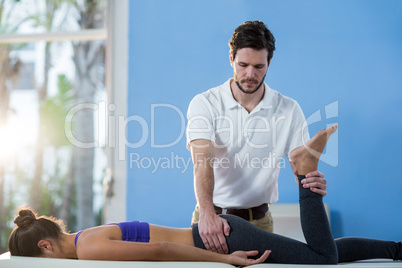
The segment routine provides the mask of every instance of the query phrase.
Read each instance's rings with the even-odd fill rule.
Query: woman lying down
[[[219,254],[205,250],[196,223],[192,228],[184,229],[172,228],[154,225],[143,222],[127,222],[98,226],[75,233],[67,233],[61,223],[54,218],[38,217],[30,210],[26,209],[20,210],[14,222],[18,225],[13,231],[9,240],[9,249],[12,256],[23,256],[95,260],[146,261],[198,261],[219,262],[245,266],[264,262],[271,263],[318,264],[333,264],[358,260],[377,258],[384,258],[396,260],[402,260],[402,242],[397,242],[358,238],[347,238],[333,239],[322,200],[322,196],[302,187],[300,181],[306,177],[298,174],[299,184],[299,198],[302,227],[307,244],[302,242],[261,230],[248,222],[238,217],[229,215],[221,215],[229,222],[231,233],[226,239],[230,254]],[[319,132],[303,146],[296,149],[292,152],[291,157],[297,169],[299,174],[306,174],[317,169],[318,160],[330,135],[336,131],[338,125],[334,125]]]

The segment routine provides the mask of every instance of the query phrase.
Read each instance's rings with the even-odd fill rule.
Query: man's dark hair
[[[229,42],[231,56],[234,61],[238,49],[245,48],[252,48],[257,50],[266,49],[268,50],[268,63],[272,59],[275,48],[275,38],[263,22],[259,21],[247,21],[242,24],[236,28]]]

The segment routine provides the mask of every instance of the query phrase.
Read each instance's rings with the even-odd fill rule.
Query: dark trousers
[[[224,218],[227,219],[231,228],[230,234],[226,239],[230,253],[239,250],[249,251],[250,250],[258,250],[261,254],[266,250],[273,250],[265,262],[272,263],[315,264],[335,264],[339,262],[346,262],[367,259],[382,258],[398,260],[402,259],[402,246],[401,242],[397,242],[358,238],[341,238],[334,241],[330,228],[322,200],[322,196],[313,192],[309,189],[304,189],[300,182],[305,176],[299,176],[299,199],[302,229],[307,243],[302,242],[282,236],[264,231],[254,226],[241,218],[230,215],[220,215]],[[201,248],[205,249],[198,231],[198,224],[193,224],[193,235],[195,246]]]

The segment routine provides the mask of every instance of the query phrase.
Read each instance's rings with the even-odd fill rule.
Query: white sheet
[[[92,268],[111,268],[109,267],[118,268],[174,268],[201,268],[205,267],[212,268],[233,268],[234,266],[221,263],[203,262],[133,262],[99,261],[68,260],[66,259],[49,259],[25,257],[11,257],[6,253],[1,255],[0,256],[0,268],[7,268],[47,267],[58,268]],[[372,268],[377,267],[392,268],[397,267],[402,268],[402,261],[378,260],[370,260],[366,261],[349,263],[343,263],[338,265],[347,268],[347,267]],[[278,264],[257,264],[259,265],[248,266],[255,268],[298,268],[302,267],[325,268],[335,267],[332,265],[300,265]]]

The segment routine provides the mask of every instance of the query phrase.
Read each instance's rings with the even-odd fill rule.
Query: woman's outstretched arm
[[[77,255],[79,259],[94,260],[136,261],[197,261],[218,262],[244,266],[261,263],[268,257],[270,251],[266,251],[259,259],[249,259],[248,257],[256,256],[259,252],[255,251],[251,251],[245,252],[241,251],[235,252],[229,255],[220,254],[190,246],[168,242],[154,243],[129,242],[116,240],[102,239],[89,239],[77,247]]]

